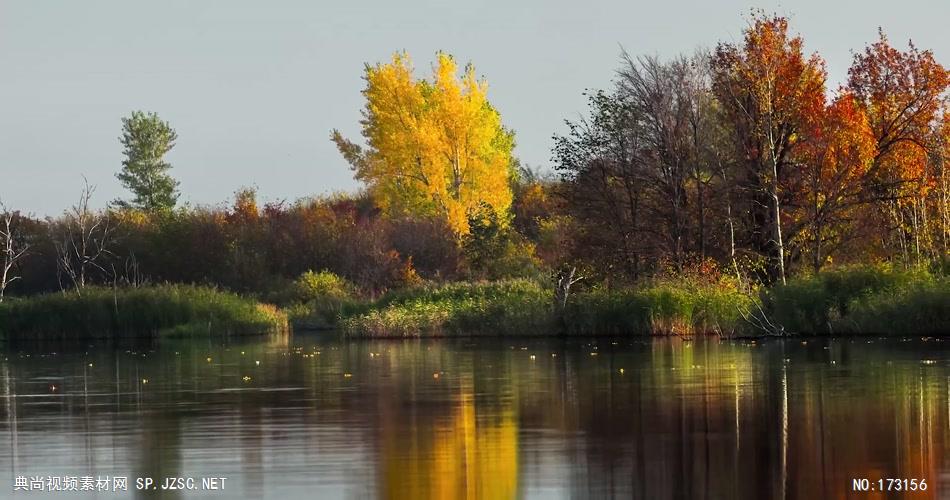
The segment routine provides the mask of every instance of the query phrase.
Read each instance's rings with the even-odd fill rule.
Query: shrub
[[[357,287],[347,280],[333,273],[324,270],[319,272],[307,271],[295,280],[282,295],[280,303],[286,306],[288,314],[295,328],[312,329],[326,329],[334,327],[345,309],[356,305],[358,298]]]

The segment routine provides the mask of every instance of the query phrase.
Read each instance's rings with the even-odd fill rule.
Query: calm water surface
[[[233,341],[169,340],[137,345],[7,346],[0,358],[0,497],[33,498],[493,498],[749,498],[900,498],[899,494],[853,493],[852,478],[911,478],[927,480],[928,490],[906,498],[950,498],[950,428],[950,360],[946,342],[934,339],[856,339],[750,342],[659,340],[433,340],[345,342],[332,335]],[[15,476],[127,476],[131,492],[122,493],[13,493]],[[226,477],[223,491],[135,491],[134,478],[207,477]]]

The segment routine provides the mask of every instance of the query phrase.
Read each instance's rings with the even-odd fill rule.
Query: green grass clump
[[[515,335],[548,334],[552,333],[551,294],[536,283],[528,280],[506,280],[494,282],[456,283],[440,286],[429,285],[387,293],[364,311],[352,315],[341,322],[342,329],[349,335],[379,337],[466,335]]]
[[[836,325],[854,324],[854,319],[860,312],[851,310],[855,304],[869,301],[873,297],[881,296],[882,301],[891,300],[908,288],[933,283],[934,277],[923,269],[901,270],[885,266],[860,266],[821,272],[816,275],[794,279],[784,286],[776,286],[763,293],[763,302],[772,322],[783,326],[787,333],[818,334],[837,333]]]
[[[184,285],[160,285],[151,287],[117,289],[94,287],[86,287],[80,295],[74,292],[54,293],[25,298],[0,305],[0,333],[9,339],[34,339],[103,338],[203,333],[207,335],[256,334],[287,329],[287,317],[273,306],[258,303],[231,293],[208,287]]]
[[[743,329],[742,314],[747,312],[752,304],[752,298],[728,284],[711,284],[693,285],[682,283],[661,283],[623,290],[593,291],[576,296],[569,305],[564,316],[565,329],[568,333],[583,335],[601,334],[622,335],[638,334],[667,335],[671,334],[682,335],[709,334],[732,335]]]
[[[919,282],[890,292],[861,297],[850,303],[850,314],[838,320],[834,325],[837,333],[864,334],[902,334],[925,335],[946,335],[950,330],[950,278],[940,280]]]
[[[631,289],[597,290],[572,295],[563,314],[554,308],[552,291],[536,282],[528,280],[506,280],[497,282],[457,283],[439,286],[428,286],[393,292],[383,296],[366,310],[345,318],[340,325],[350,335],[380,337],[463,335],[624,335],[709,333],[732,334],[738,329],[741,317],[739,311],[749,307],[751,299],[728,285],[699,285],[692,287],[670,284]]]
[[[363,307],[357,287],[346,279],[328,271],[313,272],[309,270],[279,292],[271,297],[276,303],[282,306],[287,313],[291,323],[296,329],[330,329],[335,327],[342,316],[349,312]]]

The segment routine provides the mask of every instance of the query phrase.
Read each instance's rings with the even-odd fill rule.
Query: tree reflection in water
[[[0,365],[3,393],[0,446],[10,451],[0,457],[11,484],[16,475],[226,476],[226,498],[505,498],[550,496],[582,498],[843,498],[849,496],[852,478],[926,478],[929,489],[913,498],[937,498],[946,492],[950,368],[944,342],[931,339],[859,339],[734,342],[680,339],[344,341],[331,336],[301,336],[223,344],[206,341],[168,340],[146,345],[9,346]],[[191,497],[177,492],[154,491],[145,496],[159,498]]]

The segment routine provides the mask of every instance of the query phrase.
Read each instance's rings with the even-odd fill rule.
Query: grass
[[[731,335],[738,333],[745,327],[741,316],[750,308],[753,299],[736,288],[725,284],[713,284],[695,285],[684,283],[659,283],[640,287],[620,290],[596,291],[578,295],[569,303],[565,318],[565,329],[568,333],[583,335],[603,334],[620,335],[639,334],[662,335],[685,335],[708,334]]]
[[[74,292],[45,294],[0,304],[0,334],[9,339],[32,339],[103,338],[190,334],[221,335],[257,334],[287,329],[287,317],[275,307],[258,303],[231,293],[207,287],[184,285],[160,285],[150,287],[119,289],[88,287],[80,295]]]
[[[895,290],[891,293],[879,293],[854,300],[850,305],[850,314],[836,322],[837,332],[847,334],[878,334],[947,335],[950,331],[950,280],[942,279],[930,282],[920,282]]]
[[[667,284],[632,289],[592,291],[573,295],[563,315],[554,311],[552,291],[531,280],[507,280],[481,283],[457,283],[441,286],[430,286],[387,294],[361,312],[343,319],[341,323],[343,330],[351,336],[386,337],[468,335],[550,335],[560,333],[575,335],[636,335],[659,334],[734,333],[740,326],[740,309],[751,303],[751,299],[732,288],[721,285],[686,286]]]
[[[452,335],[517,335],[550,333],[553,327],[550,294],[537,284],[528,280],[507,280],[495,282],[455,283],[440,286],[430,285],[388,293],[372,304],[342,320],[341,327],[348,335],[374,337],[441,336]]]
[[[621,289],[592,289],[571,295],[564,311],[555,310],[552,289],[542,282],[523,279],[432,284],[391,291],[374,300],[364,299],[353,284],[329,272],[308,272],[268,297],[283,309],[209,287],[173,285],[123,289],[88,288],[81,293],[59,293],[14,299],[0,305],[0,335],[10,339],[52,339],[201,334],[206,335],[252,334],[287,329],[288,321],[297,328],[338,328],[353,337],[580,335],[638,335],[755,334],[743,317],[760,306],[771,322],[794,334],[912,334],[937,335],[950,333],[950,275],[939,269],[900,270],[880,265],[836,269],[791,280],[787,285],[765,289],[755,298],[726,280],[668,279]]]
[[[309,270],[292,282],[266,297],[271,301],[281,306],[287,314],[290,322],[294,329],[309,330],[324,330],[336,328],[340,319],[355,310],[365,310],[364,301],[360,299],[358,288],[346,279],[327,271],[314,272]]]
[[[937,335],[950,333],[950,278],[945,273],[926,269],[896,269],[885,266],[863,266],[841,268],[790,280],[788,285],[762,289],[759,296],[743,292],[729,280],[668,279],[621,289],[594,289],[572,295],[562,315],[554,309],[551,289],[535,281],[521,280],[433,285],[390,293],[373,302],[359,304],[341,314],[340,327],[351,336],[382,337],[493,335],[681,335],[718,334],[723,336],[764,334],[752,324],[762,323],[760,310],[773,325],[790,334],[914,334]]]
[[[792,280],[785,286],[775,286],[763,293],[763,304],[772,321],[783,326],[786,332],[801,334],[885,334],[906,331],[922,334],[950,333],[949,307],[950,303],[950,278],[922,269],[897,269],[887,266],[862,266],[842,268]]]

